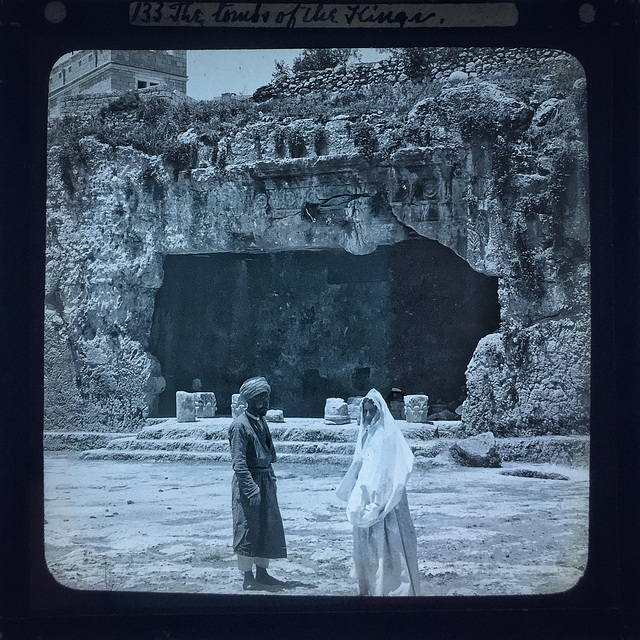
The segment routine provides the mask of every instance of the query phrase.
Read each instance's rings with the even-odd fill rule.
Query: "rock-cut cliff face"
[[[371,87],[350,103],[330,87],[304,98],[271,99],[259,105],[242,99],[230,104],[173,106],[129,96],[90,120],[70,120],[54,128],[49,152],[45,337],[45,428],[131,430],[140,426],[166,385],[159,363],[149,350],[155,296],[163,281],[163,257],[174,254],[342,249],[359,256],[418,235],[446,245],[476,271],[499,278],[500,330],[481,339],[467,367],[463,423],[468,434],[491,430],[497,435],[588,432],[590,367],[589,226],[584,78],[576,61],[562,55],[555,60],[564,72],[533,65],[472,77],[459,72],[441,80],[390,84],[384,91]]]

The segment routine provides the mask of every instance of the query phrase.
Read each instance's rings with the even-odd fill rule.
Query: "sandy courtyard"
[[[98,590],[184,592],[235,594],[243,592],[231,545],[230,466],[222,463],[105,461],[80,460],[78,452],[52,452],[45,454],[45,550],[48,567],[59,582],[73,588]],[[582,575],[587,561],[588,521],[588,470],[548,465],[504,464],[505,469],[523,468],[564,474],[569,480],[551,480],[500,475],[500,469],[468,469],[448,464],[438,465],[417,464],[408,484],[409,503],[418,535],[418,555],[423,596],[551,593],[570,589]],[[276,463],[279,497],[290,557],[272,562],[271,572],[281,579],[301,581],[304,585],[282,593],[306,595],[357,595],[356,583],[350,575],[351,529],[335,491],[345,468]]]

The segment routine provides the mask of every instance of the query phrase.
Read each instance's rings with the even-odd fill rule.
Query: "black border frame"
[[[44,15],[45,0],[6,0],[0,4],[0,228],[0,308],[2,312],[0,389],[4,399],[0,432],[0,630],[3,638],[225,638],[257,633],[264,637],[319,638],[379,637],[490,638],[640,638],[640,535],[638,499],[640,484],[640,432],[639,267],[640,229],[638,80],[640,67],[639,10],[634,0],[591,0],[597,18],[590,24],[579,19],[580,0],[518,0],[519,21],[515,27],[459,29],[368,29],[302,30],[146,27],[130,27],[126,0],[64,0],[68,16],[58,24],[49,24]],[[78,49],[118,49],[301,48],[320,46],[413,46],[537,47],[566,50],[581,62],[587,75],[590,166],[590,204],[592,251],[592,380],[589,562],[583,579],[567,593],[533,596],[439,597],[404,600],[289,596],[234,596],[73,591],[60,585],[49,575],[44,558],[42,428],[43,313],[47,95],[50,67],[64,53]]]

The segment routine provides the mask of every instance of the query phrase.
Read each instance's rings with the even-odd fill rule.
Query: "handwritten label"
[[[514,3],[412,4],[366,4],[280,3],[276,4],[223,2],[219,3],[199,2],[131,2],[130,7],[130,24],[137,26],[243,27],[261,27],[291,29],[322,28],[398,28],[437,27],[513,27],[518,21],[518,12]]]

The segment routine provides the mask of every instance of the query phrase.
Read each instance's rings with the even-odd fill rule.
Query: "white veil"
[[[374,421],[368,428],[364,426],[363,413],[363,404],[361,404],[359,414],[359,430],[354,457],[350,467],[336,493],[340,499],[347,501],[347,518],[352,525],[359,527],[369,527],[386,516],[399,502],[412,469],[414,456],[381,395],[376,389],[372,389],[365,397],[370,399],[377,407],[378,413]]]

